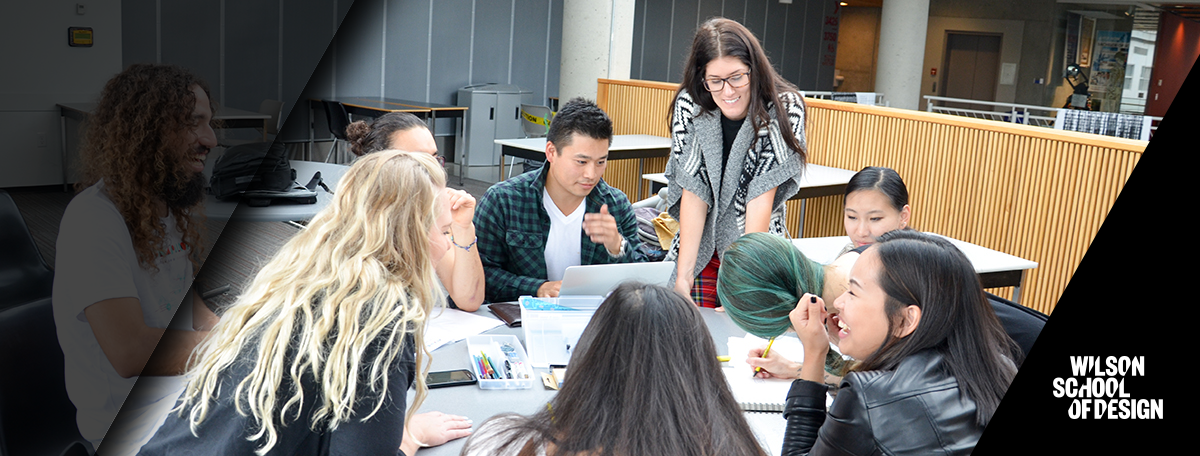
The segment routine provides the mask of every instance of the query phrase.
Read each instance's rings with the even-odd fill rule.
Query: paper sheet
[[[489,316],[481,316],[455,309],[447,309],[434,310],[432,317],[427,323],[425,341],[428,350],[433,351],[445,345],[464,339],[469,336],[477,335],[504,324],[502,320]]]

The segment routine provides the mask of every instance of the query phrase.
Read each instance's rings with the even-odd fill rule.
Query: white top
[[[52,299],[58,338],[64,355],[66,389],[77,410],[77,421],[81,434],[95,446],[99,444],[138,378],[122,378],[111,364],[99,345],[84,312],[87,307],[106,299],[132,297],[139,300],[146,326],[167,329],[192,284],[193,268],[188,258],[191,247],[184,244],[171,216],[160,220],[167,228],[167,238],[156,260],[157,272],[139,266],[131,238],[122,215],[104,192],[102,181],[84,190],[70,202],[63,217],[56,247],[58,252]],[[192,328],[190,300],[182,305],[187,309],[173,327]]]
[[[1038,263],[984,247],[944,236],[937,235],[951,242],[965,255],[977,272],[981,274],[995,272],[1017,271],[1036,268]],[[849,236],[835,236],[833,237],[801,238],[792,240],[793,244],[808,258],[822,264],[829,264],[835,260],[841,251],[849,242]]]
[[[803,174],[801,175],[800,184],[800,189],[839,185],[846,185],[856,173],[855,171],[809,163],[805,165]],[[664,173],[648,173],[642,175],[642,178],[654,182],[664,184],[668,184],[668,180]]]
[[[569,215],[563,213],[550,197],[546,189],[543,189],[542,202],[551,220],[551,224],[544,251],[548,281],[557,281],[562,280],[566,268],[570,266],[577,266],[581,264],[581,248],[582,222],[586,207],[583,201],[579,203],[575,210]]]
[[[671,145],[671,138],[640,134],[630,134],[628,135],[614,135],[608,151],[642,150],[647,149],[661,149],[665,152],[669,152]],[[547,138],[494,139],[496,144],[525,149],[536,152],[544,152]]]

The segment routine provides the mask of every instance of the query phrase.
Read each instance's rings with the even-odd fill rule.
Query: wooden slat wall
[[[614,81],[622,84],[607,84],[601,83],[598,87],[597,104],[610,115],[614,123],[614,134],[643,134],[669,137],[669,108],[674,96],[676,85],[650,81]],[[641,187],[643,198],[648,196],[649,184],[641,179],[638,160],[617,160],[609,163],[604,178],[607,183],[625,192],[631,200],[638,200],[638,188]],[[644,159],[643,173],[658,173],[664,171],[667,158]]]
[[[856,170],[866,166],[886,166],[898,170],[909,188],[914,228],[942,234],[1035,261],[1040,267],[1027,272],[1020,303],[1049,314],[1060,296],[1146,146],[1145,142],[923,112],[808,99],[808,138],[810,163]],[[615,133],[669,135],[667,111],[677,86],[666,82],[599,80],[598,104],[615,119]],[[807,200],[803,232],[806,237],[843,235],[840,195]],[[636,199],[637,161],[611,163],[604,178]],[[789,202],[788,226],[795,233],[800,224],[800,202]],[[661,172],[666,159],[648,160],[645,172]],[[1011,289],[989,291],[1011,298]]]

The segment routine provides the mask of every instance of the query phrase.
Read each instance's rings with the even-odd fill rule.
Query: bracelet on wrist
[[[455,246],[463,249],[468,252],[470,252],[471,248],[476,245],[478,240],[477,235],[471,243],[466,246],[461,245],[457,243],[454,237],[453,232],[451,232],[450,237],[451,243]]]

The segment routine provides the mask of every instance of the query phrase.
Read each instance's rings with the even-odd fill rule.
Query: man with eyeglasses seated
[[[581,98],[574,98],[561,108],[550,125],[545,148],[546,162],[541,168],[493,185],[480,201],[474,217],[479,239],[478,245],[486,277],[486,298],[491,302],[512,301],[523,295],[543,297],[558,297],[563,275],[568,266],[636,262],[646,261],[645,255],[639,251],[636,216],[625,194],[602,180],[613,134],[612,121],[594,102]]]
[[[451,199],[451,212],[453,221],[449,235],[455,247],[436,266],[437,277],[448,293],[451,306],[469,312],[478,310],[484,299],[484,274],[478,250],[475,246],[476,230],[473,221],[476,204],[475,198],[466,191],[448,188],[447,194]],[[444,167],[444,157],[439,154],[435,138],[426,123],[411,113],[392,112],[375,119],[371,124],[361,121],[356,121],[347,126],[346,135],[355,156],[391,149],[433,154]]]

